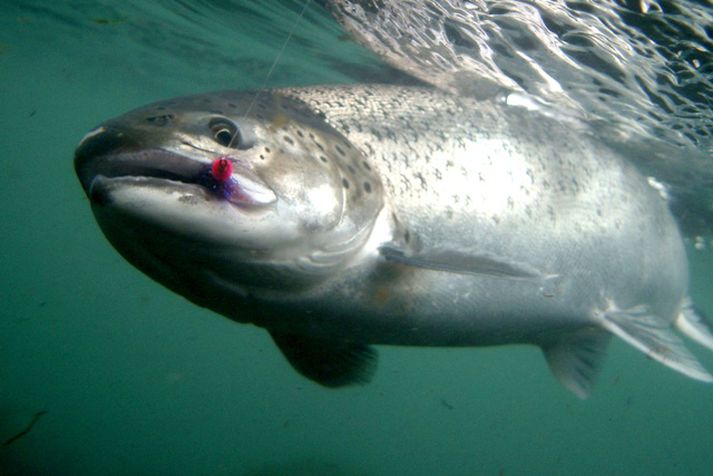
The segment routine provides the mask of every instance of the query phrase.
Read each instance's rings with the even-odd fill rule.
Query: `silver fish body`
[[[583,397],[589,394],[612,333],[656,359],[698,380],[712,380],[672,330],[673,326],[713,349],[709,325],[693,311],[687,296],[688,272],[682,238],[663,198],[632,165],[583,131],[530,111],[493,102],[451,96],[428,89],[387,86],[334,86],[254,92],[222,92],[156,103],[107,122],[86,136],[76,151],[75,166],[104,234],[130,262],[169,288],[232,319],[265,327],[296,370],[325,386],[337,386],[369,380],[376,358],[369,345],[471,346],[521,343],[541,346],[552,371],[566,387]],[[235,168],[225,183],[210,173],[217,157],[227,157]]]

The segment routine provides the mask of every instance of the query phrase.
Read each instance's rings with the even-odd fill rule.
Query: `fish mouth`
[[[85,159],[78,152],[75,159],[77,174],[87,195],[94,204],[101,204],[107,201],[106,193],[119,184],[168,189],[184,189],[200,193],[207,199],[213,198],[218,199],[220,194],[215,193],[218,184],[210,182],[210,165],[163,149],[142,150],[144,151],[114,153]]]
[[[101,205],[109,202],[113,191],[120,187],[135,187],[150,188],[167,192],[181,192],[203,200],[224,201],[243,207],[268,206],[276,201],[276,195],[249,167],[235,158],[216,155],[216,159],[230,160],[233,173],[228,177],[216,178],[211,171],[211,163],[208,157],[199,159],[161,148],[141,148],[141,144],[128,141],[123,134],[112,133],[104,127],[91,132],[80,143],[75,153],[75,171],[92,204]]]

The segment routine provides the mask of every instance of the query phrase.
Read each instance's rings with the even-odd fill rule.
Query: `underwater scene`
[[[713,71],[713,5],[710,1],[270,0],[41,1],[7,0],[0,16],[0,475],[707,475],[713,473]]]

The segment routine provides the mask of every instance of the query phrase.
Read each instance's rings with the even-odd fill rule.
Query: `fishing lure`
[[[211,165],[211,174],[213,178],[217,182],[221,184],[225,184],[231,177],[233,172],[233,164],[231,160],[226,156],[220,156],[214,160]]]
[[[215,195],[235,204],[243,206],[250,205],[263,205],[273,203],[276,199],[274,192],[251,177],[249,172],[234,159],[226,155],[215,157],[210,165],[205,167],[199,175],[197,182],[208,189]],[[235,173],[237,167],[242,173]]]

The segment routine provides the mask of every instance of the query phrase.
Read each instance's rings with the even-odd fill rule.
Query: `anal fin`
[[[594,327],[589,327],[577,331],[565,334],[551,345],[543,346],[542,349],[551,372],[555,375],[562,385],[582,399],[587,398],[592,391],[601,369],[601,365],[611,338],[611,333]]]
[[[650,357],[691,378],[707,382],[713,382],[713,377],[698,361],[685,346],[681,338],[674,333],[670,323],[649,312],[646,306],[641,305],[625,310],[621,310],[614,308],[606,310],[600,314],[603,318],[602,325],[608,330],[621,338]]]
[[[376,368],[377,354],[375,350],[367,345],[357,343],[314,338],[290,333],[270,332],[273,339],[288,361],[297,372],[321,385],[332,388],[358,384],[364,384],[370,381]]]

